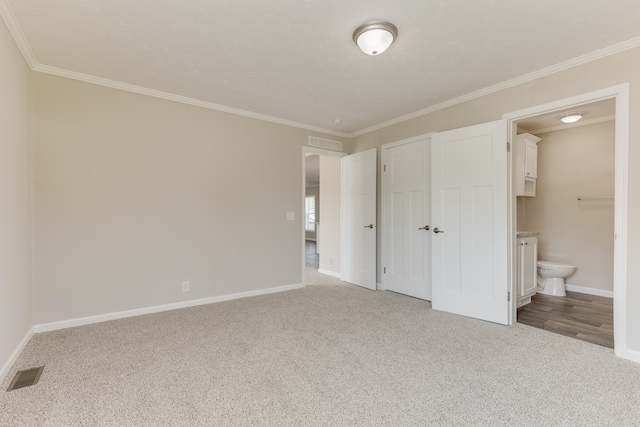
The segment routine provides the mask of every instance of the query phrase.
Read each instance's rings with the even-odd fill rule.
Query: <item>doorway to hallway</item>
[[[316,241],[309,240],[305,240],[305,266],[311,268],[315,269],[319,269],[319,255],[317,251],[317,246]]]
[[[302,154],[302,170],[303,174],[302,191],[302,224],[302,283],[306,284],[305,270],[312,269],[322,274],[340,278],[340,203],[341,159],[345,153],[309,147],[303,147]],[[308,203],[312,197],[314,203]]]

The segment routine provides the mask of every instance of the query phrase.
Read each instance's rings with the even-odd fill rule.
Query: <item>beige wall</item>
[[[506,113],[628,82],[630,83],[630,112],[629,147],[628,249],[627,314],[627,343],[630,350],[640,353],[640,265],[637,261],[640,257],[640,178],[640,48],[636,48],[563,71],[466,102],[392,126],[354,138],[350,144],[351,152],[358,152],[384,144],[435,131],[442,131],[499,119]]]
[[[615,123],[611,121],[537,135],[543,139],[538,144],[538,172],[536,197],[520,197],[518,201],[518,229],[529,231],[539,231],[539,259],[577,265],[577,270],[566,282],[570,285],[613,292],[614,208],[614,199],[577,200],[577,196],[614,196],[614,173]]]
[[[32,297],[30,265],[31,248],[30,156],[29,139],[29,81],[30,71],[15,43],[6,28],[4,23],[0,18],[0,381],[7,368],[11,357],[32,327]]]
[[[320,229],[320,246],[319,269],[328,272],[338,274],[341,272],[340,267],[340,233],[341,175],[341,159],[336,157],[320,156],[320,196],[322,200],[321,215],[322,221]]]
[[[320,186],[314,186],[312,187],[306,187],[306,197],[315,196],[316,218],[316,222],[320,222],[320,208],[321,204],[320,199]],[[305,230],[305,239],[310,240],[316,240],[317,236],[316,231],[309,231]],[[303,217],[303,221],[307,219],[304,218],[305,212],[302,212]]]
[[[308,131],[251,119],[38,73],[33,75],[34,242],[35,320],[36,324],[301,283],[302,178],[301,147],[307,143]],[[190,293],[180,291],[181,280],[191,281]],[[296,212],[296,221],[286,221],[287,211]]]

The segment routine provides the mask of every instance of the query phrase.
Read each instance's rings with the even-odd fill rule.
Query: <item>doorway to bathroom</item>
[[[621,189],[626,187],[627,171],[626,156],[621,156],[628,144],[623,124],[618,121],[616,108],[624,103],[624,97],[617,96],[612,89],[511,114],[512,140],[516,144],[516,135],[530,135],[537,153],[536,169],[525,190],[518,182],[516,162],[523,160],[514,153],[512,222],[514,226],[513,267],[516,285],[520,285],[518,256],[518,244],[537,244],[537,259],[575,267],[575,271],[568,270],[562,292],[543,285],[557,282],[532,279],[536,294],[523,296],[518,286],[514,289],[517,322],[608,347],[616,347],[616,353],[624,351],[626,318],[617,309],[614,323],[614,302],[617,308],[623,305],[626,294],[626,250],[619,250],[626,235],[626,195]],[[560,121],[561,117],[574,112],[581,113],[582,119],[568,126]],[[534,241],[515,237],[517,231],[522,236],[532,236]]]

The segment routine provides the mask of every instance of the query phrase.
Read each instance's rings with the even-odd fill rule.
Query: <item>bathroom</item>
[[[575,270],[567,270],[564,286],[558,286],[556,279],[543,281],[538,278],[537,294],[532,296],[531,303],[521,306],[517,321],[575,337],[595,335],[591,342],[613,347],[613,320],[612,315],[613,281],[614,245],[615,107],[613,101],[601,101],[580,107],[581,119],[576,123],[565,125],[558,120],[564,113],[555,113],[518,122],[518,134],[529,133],[541,139],[537,143],[537,176],[534,189],[535,196],[517,196],[517,230],[531,232],[537,239],[537,260],[575,266]],[[576,332],[573,327],[579,327],[582,322],[586,330]],[[601,337],[603,331],[611,335],[610,339]],[[591,307],[596,307],[596,312],[590,313]],[[564,319],[552,318],[551,313]],[[568,295],[560,296],[564,291],[565,287]]]

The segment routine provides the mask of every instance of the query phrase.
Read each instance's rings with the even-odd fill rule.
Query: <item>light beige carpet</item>
[[[364,290],[325,276],[314,279],[311,271],[312,284],[321,279],[325,284],[286,292],[131,318],[35,335],[2,385],[4,391],[16,370],[46,364],[38,385],[10,392],[0,391],[0,426],[378,426],[431,425],[442,426],[640,426],[640,365],[614,357],[613,350],[521,325],[506,327],[431,310],[430,303],[388,292]]]

